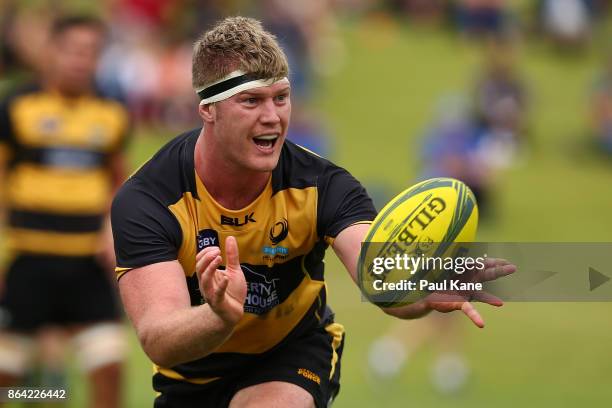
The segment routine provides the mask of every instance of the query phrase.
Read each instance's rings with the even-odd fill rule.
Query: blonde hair
[[[239,70],[262,79],[280,79],[288,75],[288,65],[287,58],[277,42],[275,36],[265,30],[260,22],[252,18],[240,17],[230,17],[220,21],[211,29],[203,33],[196,42],[193,49],[192,70],[192,82],[194,89],[200,89],[220,80],[235,70]]]

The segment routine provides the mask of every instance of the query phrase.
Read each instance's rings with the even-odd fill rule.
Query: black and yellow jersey
[[[195,271],[196,252],[210,245],[224,247],[226,236],[235,235],[239,247],[240,261],[247,283],[245,313],[232,336],[212,354],[202,359],[173,367],[156,367],[157,375],[199,384],[234,373],[255,358],[315,328],[327,326],[334,319],[327,305],[323,258],[326,249],[343,229],[354,224],[371,222],[377,214],[364,188],[347,171],[288,141],[283,146],[278,164],[263,192],[248,206],[239,210],[227,210],[211,196],[195,172],[194,152],[199,130],[194,130],[176,138],[163,148],[125,183],[115,198],[111,212],[117,260],[118,280],[132,269],[163,261],[178,260],[184,269],[192,305],[203,304]]]
[[[0,198],[7,209],[7,225],[8,249],[14,252],[67,256],[87,256],[95,253],[99,248],[99,235],[104,215],[108,211],[113,185],[109,164],[110,157],[122,147],[129,127],[128,114],[120,103],[95,94],[69,98],[35,85],[31,85],[9,95],[0,105],[0,166],[4,166],[6,174],[2,186]]]

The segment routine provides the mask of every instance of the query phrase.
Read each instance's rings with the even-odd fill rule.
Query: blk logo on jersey
[[[196,237],[197,247],[197,252],[198,252],[207,247],[214,246],[219,246],[219,237],[217,231],[210,229],[204,229],[199,231]]]
[[[269,232],[269,237],[273,245],[277,245],[282,241],[288,236],[288,221],[285,217],[282,220],[275,223],[271,228]]]
[[[249,213],[251,214],[246,215],[242,218],[234,217],[230,217],[223,215],[221,215],[220,223],[223,225],[237,226],[238,227],[243,226],[251,222],[253,223],[257,221],[254,218],[254,213]]]

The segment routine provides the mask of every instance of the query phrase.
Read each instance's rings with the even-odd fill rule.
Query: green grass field
[[[517,407],[605,407],[612,401],[612,352],[611,303],[510,303],[499,309],[480,307],[488,326],[483,330],[476,329],[465,318],[459,322],[466,336],[463,341],[472,369],[471,383],[461,394],[447,397],[434,394],[428,375],[432,357],[432,350],[426,347],[414,357],[397,378],[384,383],[370,381],[367,370],[367,350],[371,341],[394,322],[371,305],[362,303],[357,289],[330,251],[327,273],[330,302],[348,332],[342,366],[342,391],[334,407]],[[393,194],[414,183],[418,171],[420,135],[430,118],[437,99],[446,92],[466,90],[480,61],[479,48],[427,29],[412,30],[381,22],[363,22],[343,28],[347,49],[345,64],[341,70],[324,81],[318,89],[317,109],[325,113],[335,148],[335,161],[348,169],[366,184],[384,183]],[[612,188],[612,162],[599,157],[588,149],[586,135],[586,91],[596,70],[598,59],[590,55],[578,60],[557,58],[540,45],[526,45],[520,52],[521,68],[531,87],[532,103],[532,148],[522,164],[506,172],[497,185],[497,221],[481,226],[479,240],[523,242],[544,241],[609,241],[612,233]],[[150,385],[151,367],[134,339],[129,364],[126,401],[128,407],[150,407],[154,396]],[[139,137],[132,147],[133,164],[139,163],[159,146],[161,139]],[[76,379],[71,407],[83,407],[84,390]],[[418,330],[417,323],[405,322],[407,328]]]

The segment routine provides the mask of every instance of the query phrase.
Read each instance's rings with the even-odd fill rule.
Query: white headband
[[[237,69],[218,81],[196,90],[201,99],[200,105],[203,105],[224,100],[246,90],[251,89],[269,86],[277,83],[288,82],[287,76],[279,80],[269,79],[259,79],[250,74],[247,74]]]

